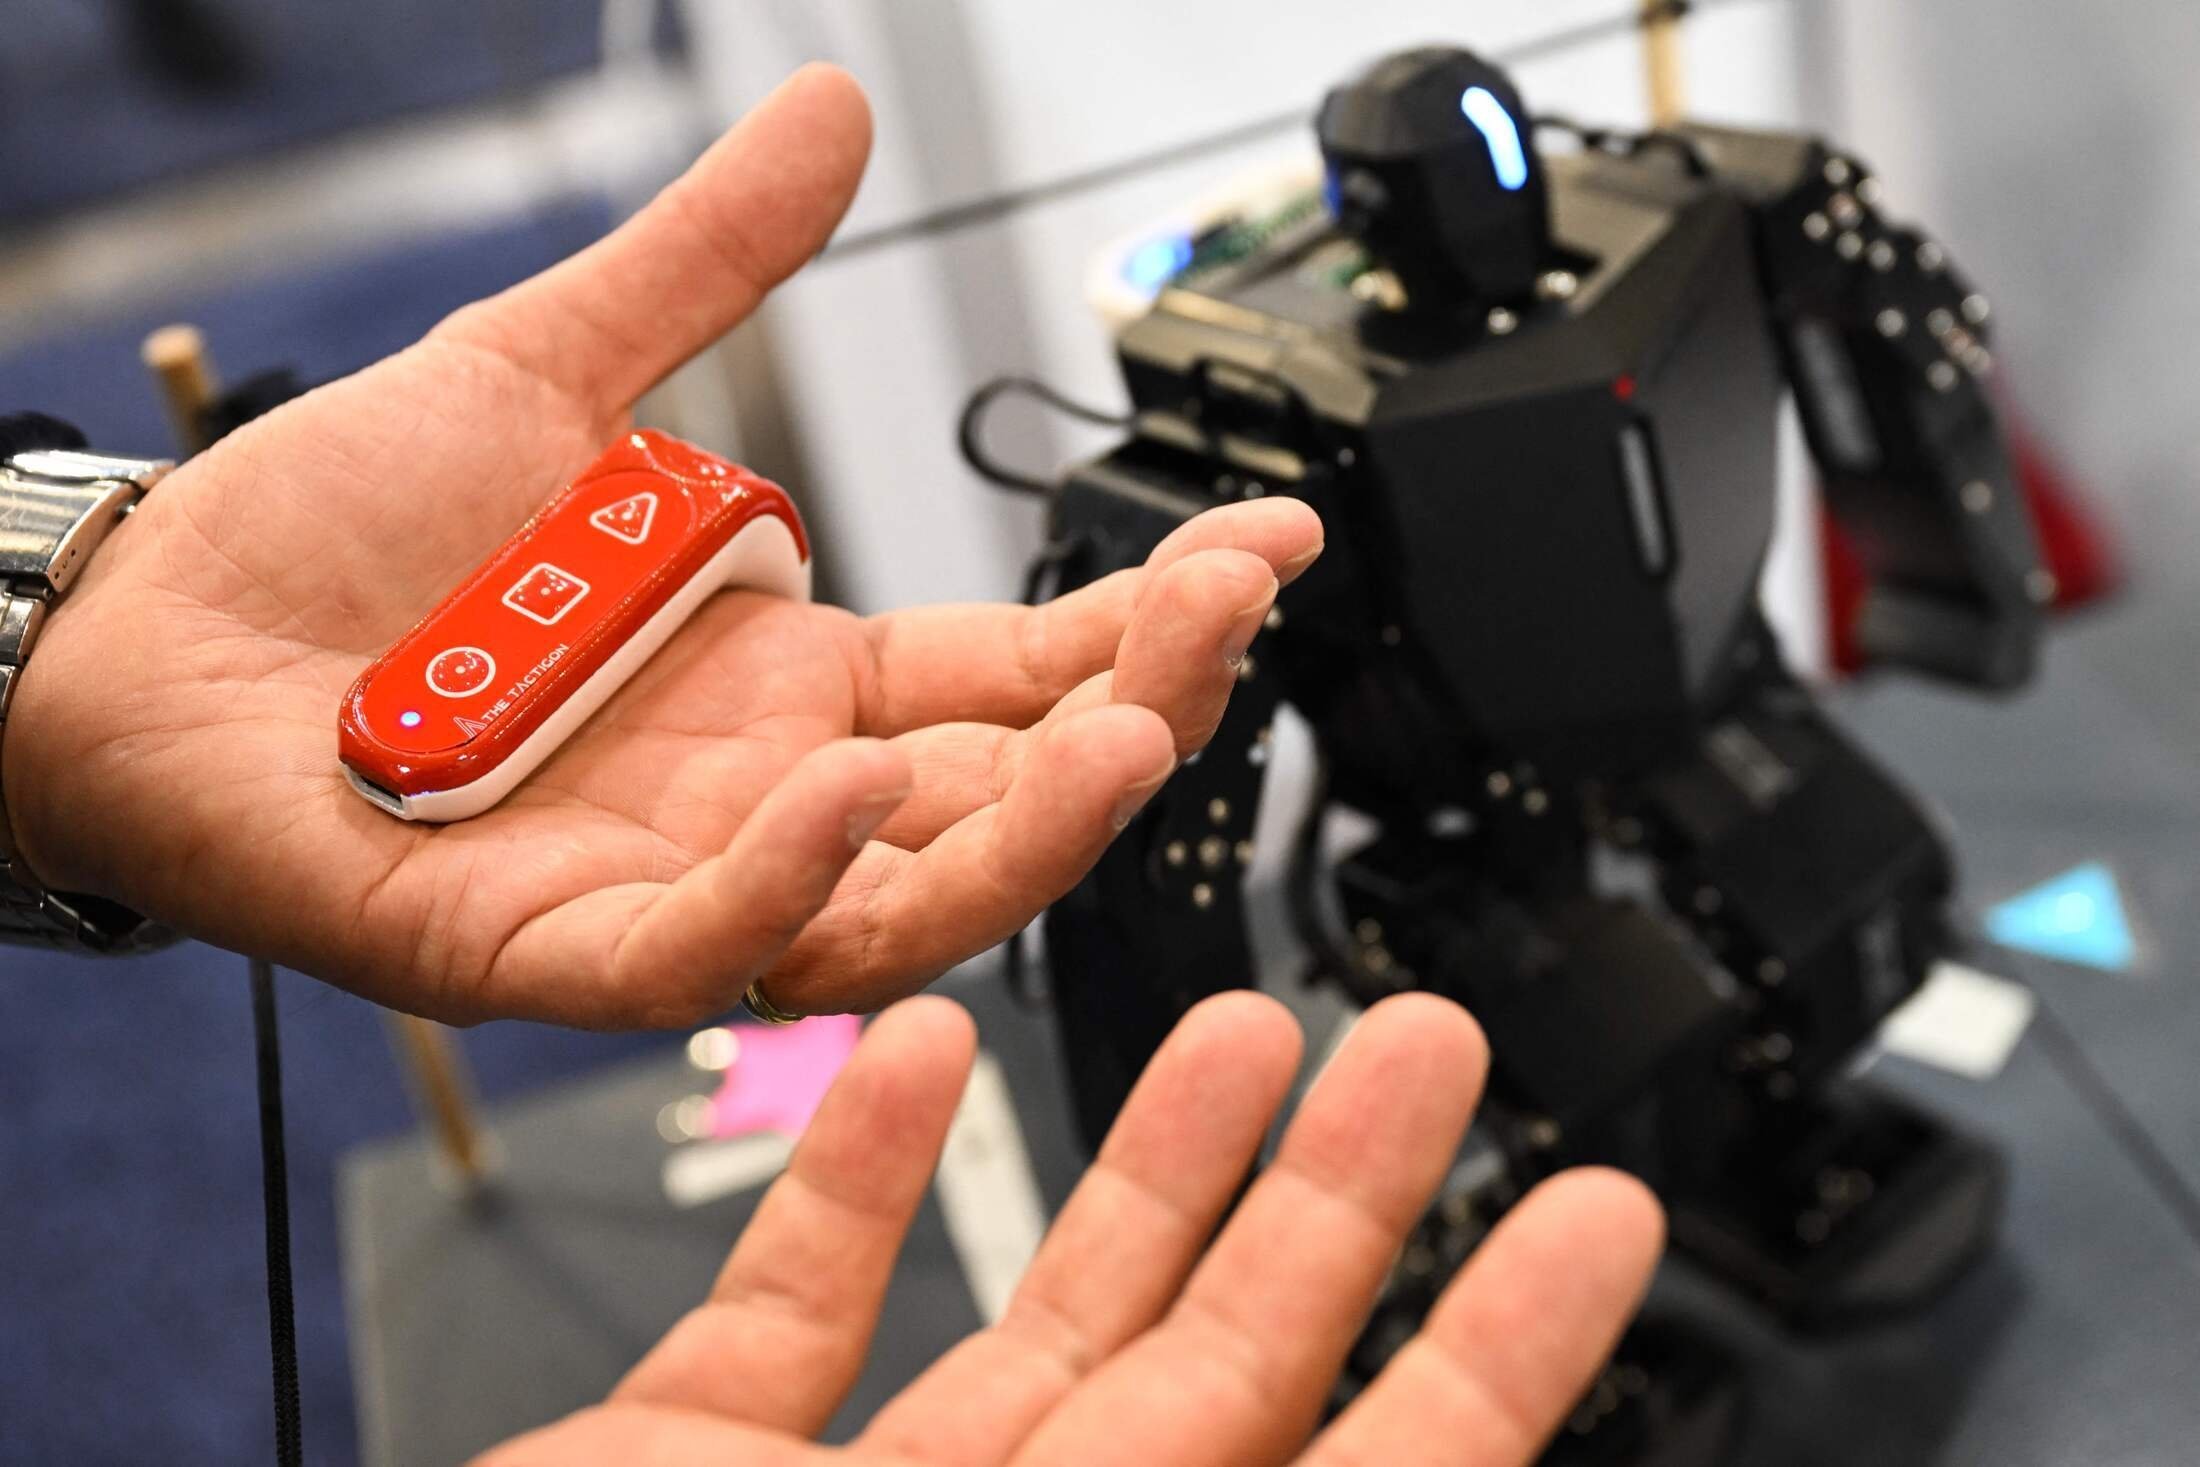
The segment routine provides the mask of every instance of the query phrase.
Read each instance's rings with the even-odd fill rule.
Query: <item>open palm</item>
[[[825,67],[794,77],[622,230],[537,278],[455,314],[415,347],[259,419],[169,476],[115,535],[49,621],[4,731],[7,812],[28,865],[53,887],[106,894],[212,941],[269,957],[416,1013],[460,1022],[509,1014],[600,1026],[683,1023],[725,1009],[759,976],[775,1004],[801,1012],[880,1006],[1011,933],[1076,881],[1134,809],[1211,730],[1274,591],[1318,554],[1321,530],[1305,507],[1282,500],[1221,510],[1187,524],[1148,564],[1044,608],[940,607],[871,618],[744,593],[718,596],[569,743],[495,811],[447,828],[400,824],[346,791],[334,756],[337,700],[360,672],[624,428],[639,394],[732,326],[822,244],[853,194],[869,144],[868,110],[851,80]]]
[[[1298,1067],[1299,1032],[1276,1000],[1239,992],[1194,1007],[1154,1058],[996,1325],[955,1347],[865,1426],[840,1460],[862,1467],[1099,1467],[1247,1467],[1295,1460],[1309,1467],[1525,1467],[1579,1398],[1640,1298],[1663,1236],[1658,1206],[1640,1182],[1604,1170],[1566,1173],[1534,1189],[1480,1247],[1413,1339],[1344,1414],[1309,1445],[1322,1405],[1404,1238],[1452,1163],[1485,1075],[1486,1051],[1473,1021],[1446,999],[1408,994],[1372,1007],[1317,1081],[1266,1170],[1230,1211]],[[901,1240],[924,1195],[971,1059],[971,1024],[948,1000],[928,997],[899,1005],[874,1023],[732,1253],[708,1301],[685,1317],[601,1405],[496,1450],[478,1467],[566,1467],[607,1462],[825,1466],[830,1454],[812,1442],[859,1375]]]

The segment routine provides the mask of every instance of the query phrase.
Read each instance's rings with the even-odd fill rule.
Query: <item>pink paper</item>
[[[862,1019],[854,1015],[815,1016],[785,1027],[750,1025],[727,1026],[739,1048],[712,1103],[713,1136],[721,1140],[769,1131],[796,1138],[803,1132],[861,1035]]]

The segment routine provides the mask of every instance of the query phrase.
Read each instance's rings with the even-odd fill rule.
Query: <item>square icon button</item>
[[[546,561],[535,565],[500,598],[504,605],[545,626],[554,625],[585,597],[591,587],[585,580]]]

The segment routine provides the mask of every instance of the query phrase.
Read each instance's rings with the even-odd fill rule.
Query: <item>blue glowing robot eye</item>
[[[1460,102],[1462,113],[1482,134],[1489,150],[1499,183],[1506,190],[1518,190],[1526,183],[1528,171],[1525,152],[1518,125],[1499,100],[1486,88],[1475,86],[1464,90]]]
[[[1190,263],[1193,255],[1192,239],[1185,235],[1172,235],[1152,239],[1137,246],[1124,260],[1121,272],[1125,281],[1137,289],[1150,294],[1156,292]]]
[[[404,710],[399,717],[399,722],[406,728],[418,727],[423,720],[421,713],[416,710]]]

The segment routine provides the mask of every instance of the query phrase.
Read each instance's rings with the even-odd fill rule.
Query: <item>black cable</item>
[[[1060,573],[1073,561],[1077,559],[1088,542],[1081,535],[1050,540],[1037,552],[1027,570],[1022,589],[1022,604],[1034,607],[1054,598],[1061,588]],[[1055,577],[1050,583],[1050,573]]]
[[[2200,1196],[2178,1165],[2105,1075],[2094,1065],[2081,1044],[2046,1000],[2035,993],[2035,1031],[2049,1060],[2081,1097],[2190,1238],[2200,1243]]]
[[[300,1396],[293,1292],[279,1040],[272,966],[261,959],[249,959],[256,1054],[263,1182],[266,1264],[277,1464],[281,1467],[298,1467],[303,1462]]]
[[[1033,206],[1076,195],[1177,163],[1185,162],[1307,125],[1311,108],[1299,108],[1044,183],[946,207],[912,219],[883,226],[836,241],[823,252],[823,259],[837,260],[912,239],[948,234],[972,225],[994,221]]]
[[[982,429],[985,417],[1000,398],[1012,393],[1032,397],[1056,410],[1099,427],[1124,428],[1132,422],[1129,414],[1115,413],[1079,403],[1035,378],[1011,375],[990,379],[969,396],[958,420],[957,441],[964,460],[978,474],[997,487],[1044,497],[1053,493],[1054,483],[1017,472],[994,460],[983,442]]]
[[[1530,121],[1535,129],[1562,132],[1574,138],[1583,149],[1629,158],[1649,147],[1663,147],[1672,150],[1693,177],[1705,177],[1711,173],[1710,165],[1693,141],[1677,133],[1661,129],[1639,132],[1582,123],[1564,114],[1539,114]]]

